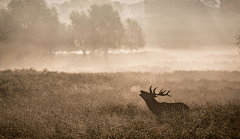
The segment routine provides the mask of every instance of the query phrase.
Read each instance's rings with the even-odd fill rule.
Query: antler
[[[168,96],[171,97],[171,95],[169,95],[170,91],[170,90],[165,94],[164,94],[166,91],[163,87],[158,94],[155,93],[155,91],[156,87],[154,90],[154,94],[157,95],[164,96]]]
[[[152,88],[151,90],[152,86],[150,86],[149,90],[151,94],[152,92]]]
[[[155,93],[155,91],[157,88],[158,87],[154,88],[153,92],[152,90],[152,86],[150,86],[149,90],[151,94],[163,96],[167,96],[171,97],[171,95],[169,95],[170,91],[170,90],[165,94],[164,94],[166,91],[166,89],[162,88],[158,94]]]
[[[157,88],[158,87],[154,88],[153,93],[156,94],[155,91]]]
[[[155,93],[156,88],[157,90],[157,87],[153,89],[155,90],[152,91],[152,87],[151,85],[149,89],[150,93],[156,94]]]

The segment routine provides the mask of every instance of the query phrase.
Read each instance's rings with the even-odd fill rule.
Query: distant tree
[[[9,33],[17,30],[17,24],[14,19],[10,14],[8,10],[4,9],[1,9],[0,12],[0,26],[2,35],[5,34],[4,36],[6,37],[6,33],[5,35],[6,31]],[[5,33],[3,33],[4,31]]]
[[[0,43],[5,41],[9,39],[10,37],[10,32],[7,30],[3,28],[0,28]]]
[[[92,26],[91,21],[88,16],[85,12],[81,12],[81,14],[78,14],[80,13],[76,11],[72,11],[71,15],[70,13],[70,18],[72,23],[72,27],[73,39],[75,46],[77,46],[83,53],[85,55],[87,50],[89,50],[91,41],[92,33]]]
[[[136,20],[132,20],[128,18],[126,21],[126,35],[123,36],[125,37],[124,42],[125,48],[130,49],[130,51],[141,49],[145,46],[146,42],[145,40],[145,36],[143,32],[141,27]]]
[[[17,25],[14,21],[14,20],[10,15],[7,9],[1,9],[0,12],[0,60],[0,67],[4,62],[4,58],[6,57],[10,57],[14,51],[13,47],[14,45],[9,43],[13,43],[12,41],[13,33],[16,29],[16,25]]]
[[[6,44],[10,41],[10,33],[7,29],[1,28],[0,29],[0,59],[3,59],[4,56],[9,55],[10,51],[10,47]],[[1,61],[0,64],[1,66]]]
[[[13,0],[9,3],[8,8],[8,10],[10,14],[18,24],[19,25],[19,29],[31,31],[31,33],[36,33],[33,31],[35,31],[39,34],[39,28],[45,29],[44,30],[44,31],[48,30],[49,32],[46,33],[51,33],[50,31],[55,31],[59,24],[58,15],[58,14],[55,8],[48,8],[47,3],[43,0]],[[36,30],[37,27],[38,29],[37,31]]]
[[[233,44],[234,46],[240,48],[240,28],[239,31],[238,35],[235,36],[236,39],[236,43]]]
[[[56,45],[58,46],[56,47],[55,47],[54,51],[73,51],[78,50],[74,45],[74,43],[72,39],[72,28],[71,26],[64,23],[61,23],[59,27],[56,35],[57,41]]]
[[[102,6],[96,5],[94,4],[93,6],[92,4],[89,10],[89,15],[92,21],[94,30],[93,36],[95,44],[93,45],[96,46],[92,49],[96,50],[100,50],[104,52],[104,54],[107,54],[109,50],[111,50],[120,49],[122,45],[124,29],[118,12],[114,10],[112,6],[108,4],[100,5]]]
[[[57,50],[59,35],[58,35],[61,25],[58,19],[58,15],[57,10],[53,7],[49,8],[47,4],[44,0],[13,0],[8,4],[7,11],[8,16],[4,19],[8,19],[8,21],[0,21],[0,24],[2,24],[11,32],[13,41],[17,42],[18,46],[16,46],[16,51],[19,53],[35,53],[35,56],[38,52],[40,55],[51,54],[53,50]]]
[[[71,34],[67,26],[61,23],[58,19],[58,15],[57,11],[54,7],[50,8],[44,0],[10,0],[6,8],[4,9],[0,9],[0,65],[6,64],[6,60],[10,63],[8,60],[12,60],[17,59],[28,57],[40,58],[43,56],[47,56],[52,55],[54,51],[61,51],[72,50],[72,45]]]

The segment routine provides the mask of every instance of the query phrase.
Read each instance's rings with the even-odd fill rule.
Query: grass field
[[[133,72],[105,73],[74,73],[54,72],[46,70],[41,71],[37,71],[33,69],[17,69],[15,70],[7,70],[0,72],[0,138],[240,138],[240,72],[214,71],[176,71],[172,73],[164,73],[160,74]],[[155,116],[148,109],[144,101],[139,95],[139,90],[144,90],[148,91],[150,85],[160,88],[171,90],[172,97],[157,97],[158,102],[182,102],[190,107],[190,113],[184,117],[176,114],[166,114],[160,117]]]

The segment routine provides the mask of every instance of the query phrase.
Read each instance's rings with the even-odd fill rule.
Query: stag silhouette
[[[160,96],[167,96],[171,97],[171,95],[169,95],[170,91],[170,90],[166,93],[165,94],[166,90],[165,89],[161,89],[159,93],[157,94],[156,95],[155,91],[157,87],[152,91],[152,87],[151,85],[149,89],[150,93],[147,92],[142,90],[141,91],[140,90],[141,94],[139,94],[144,100],[146,103],[148,107],[152,112],[152,113],[156,115],[160,115],[165,112],[179,112],[181,113],[185,111],[187,112],[189,111],[189,107],[183,103],[168,103],[164,102],[160,103],[155,100],[155,97]]]

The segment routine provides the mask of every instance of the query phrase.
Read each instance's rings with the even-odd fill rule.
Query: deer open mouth
[[[144,90],[141,90],[139,95],[141,96],[143,91]]]

